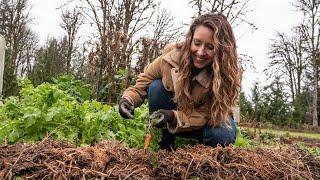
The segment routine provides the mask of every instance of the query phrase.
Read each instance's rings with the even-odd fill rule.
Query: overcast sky
[[[250,70],[245,72],[242,84],[244,90],[248,93],[252,87],[255,81],[262,83],[266,82],[266,78],[262,72],[266,67],[267,63],[271,60],[267,56],[268,49],[270,45],[270,39],[273,39],[276,31],[283,32],[289,35],[291,34],[291,28],[301,22],[301,15],[295,11],[295,9],[292,4],[297,0],[251,0],[249,6],[254,11],[246,16],[256,25],[258,29],[252,32],[249,27],[243,26],[243,28],[235,30],[235,35],[237,39],[238,49],[238,53],[247,54],[253,58],[254,65],[257,69],[256,71]],[[38,34],[41,43],[44,43],[47,38],[52,36],[57,37],[62,37],[64,32],[62,30],[59,26],[60,20],[60,10],[56,10],[56,7],[66,0],[30,0],[33,7],[31,12],[34,19],[34,23],[32,27]],[[163,6],[169,10],[170,10],[177,23],[190,23],[193,13],[192,9],[187,5],[188,0],[161,0]]]

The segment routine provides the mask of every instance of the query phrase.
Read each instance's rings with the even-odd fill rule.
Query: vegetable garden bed
[[[320,179],[320,160],[306,151],[294,146],[279,149],[259,148],[250,149],[230,147],[222,148],[223,147],[212,148],[199,145],[192,147],[179,148],[175,151],[171,152],[164,151],[152,152],[129,148],[122,144],[116,141],[104,141],[99,143],[94,146],[80,147],[64,142],[46,139],[42,141],[32,144],[27,144],[19,143],[12,145],[4,145],[0,146],[0,179],[7,179],[19,178],[26,179],[124,179],[227,179]]]

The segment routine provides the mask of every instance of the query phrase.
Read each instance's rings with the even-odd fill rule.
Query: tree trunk
[[[100,60],[100,64],[98,77],[97,88],[96,97],[97,101],[102,101],[101,93],[100,92],[102,88],[103,78],[103,73],[105,68],[106,56],[105,57],[104,52],[101,53],[103,53]]]
[[[4,64],[5,58],[5,41],[3,37],[1,35],[0,37],[0,96],[2,96],[3,82]]]
[[[313,70],[313,75],[314,79],[313,86],[313,94],[312,109],[313,125],[315,127],[319,126],[318,125],[317,108],[317,100],[318,100],[317,96],[318,92],[317,93],[318,89],[318,71],[316,59],[314,59]]]

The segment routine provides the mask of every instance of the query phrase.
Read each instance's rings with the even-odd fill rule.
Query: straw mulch
[[[6,145],[0,146],[0,179],[12,179],[19,176],[23,179],[320,179],[320,160],[307,152],[294,146],[288,148],[270,149],[264,148],[250,149],[246,149],[230,147],[222,148],[223,147],[211,148],[200,145],[193,147],[188,147],[171,152],[161,151],[154,153],[135,149],[131,149],[118,142],[112,141],[107,141],[97,144],[93,147],[76,147],[66,142],[54,141],[49,139],[33,144],[26,144],[20,143],[13,145]]]

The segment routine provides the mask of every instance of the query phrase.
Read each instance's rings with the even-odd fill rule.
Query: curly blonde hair
[[[232,111],[232,106],[234,105],[239,93],[241,77],[241,71],[237,55],[235,38],[231,26],[224,15],[209,13],[200,16],[193,21],[187,34],[184,42],[181,46],[181,59],[183,59],[180,69],[178,86],[182,87],[177,89],[176,98],[178,101],[178,109],[187,112],[191,112],[196,106],[191,94],[191,81],[192,77],[191,72],[194,64],[190,60],[190,50],[193,37],[195,30],[198,26],[205,26],[213,31],[214,53],[213,62],[211,68],[213,69],[212,77],[211,98],[212,96],[211,109],[211,117],[208,124],[214,127],[221,124],[224,125],[228,125],[228,116]]]

